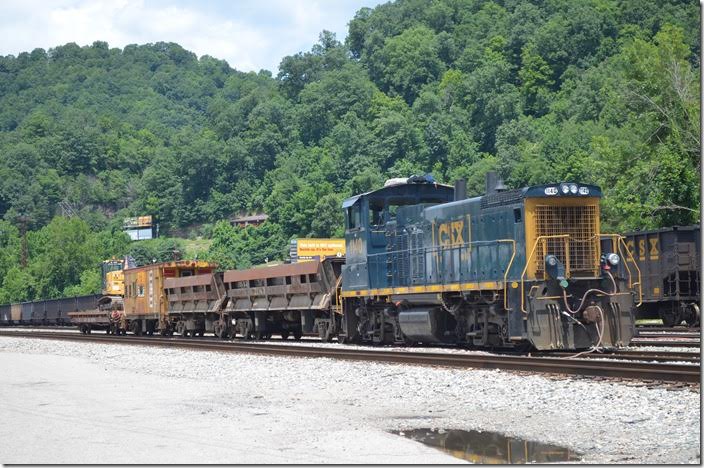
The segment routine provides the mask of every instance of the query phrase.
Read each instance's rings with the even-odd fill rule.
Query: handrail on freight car
[[[335,289],[335,294],[336,302],[333,308],[337,314],[342,314],[341,290],[342,276],[342,274],[340,274],[336,282]]]
[[[619,234],[601,234],[601,237],[610,237],[612,242],[612,247],[619,252],[621,258],[624,259],[623,263],[628,273],[629,285],[630,290],[637,285],[639,294],[639,301],[636,305],[638,308],[642,303],[642,283],[641,272],[631,252],[626,245],[624,241],[625,237]],[[623,253],[624,249],[636,270],[638,275],[638,281],[634,283],[632,281],[632,274],[628,264],[629,262]]]

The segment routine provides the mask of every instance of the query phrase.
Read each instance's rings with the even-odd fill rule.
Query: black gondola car
[[[33,309],[33,302],[23,302],[20,307],[21,307],[20,323],[24,325],[30,325],[32,321]]]
[[[9,304],[3,304],[5,305],[0,305],[0,325],[9,325],[12,323],[11,312],[11,305]]]
[[[31,322],[32,325],[46,325],[46,301],[37,301],[32,303],[32,307]]]
[[[653,230],[624,233],[626,245],[634,260],[628,259],[628,264],[637,266],[640,271],[642,286],[642,303],[638,308],[637,319],[653,319],[660,318],[665,326],[677,325],[684,321],[691,326],[699,324],[700,320],[700,260],[701,256],[700,225],[676,226]],[[608,241],[603,241],[604,251],[608,252]]]
[[[53,325],[59,324],[59,320],[61,313],[61,307],[63,300],[59,299],[55,299],[53,300],[46,300],[45,303],[46,316],[46,320],[48,324]]]

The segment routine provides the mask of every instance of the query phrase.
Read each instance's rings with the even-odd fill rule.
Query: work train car
[[[202,336],[206,331],[216,333],[219,337],[223,332],[220,328],[222,302],[225,300],[224,289],[222,282],[222,275],[215,273],[207,273],[198,275],[175,278],[166,278],[163,285],[166,302],[166,313],[170,331],[185,336],[189,335],[194,336],[198,335]]]
[[[630,232],[625,234],[625,243],[630,254],[625,265],[640,271],[642,286],[643,300],[637,311],[637,319],[655,319],[660,318],[665,326],[675,326],[685,321],[690,327],[700,324],[700,270],[701,252],[700,225],[693,226],[677,226],[653,230]],[[602,242],[605,252],[613,251],[611,242]]]
[[[169,329],[183,336],[195,336],[210,332],[223,339],[230,339],[238,336],[248,339],[266,339],[275,334],[286,340],[290,335],[299,340],[304,333],[318,333],[322,339],[330,341],[339,330],[340,318],[336,292],[340,282],[340,273],[344,258],[333,257],[321,261],[315,260],[298,263],[206,274],[182,278],[169,278],[164,283],[164,290],[167,300],[167,318]]]
[[[591,185],[565,183],[506,190],[494,174],[488,174],[486,195],[466,199],[463,182],[452,188],[421,177],[389,182],[382,188],[343,201],[347,260],[343,270],[343,322],[339,340],[360,343],[451,343],[476,346],[551,349],[583,349],[599,345],[610,347],[628,345],[634,333],[634,289],[640,281],[635,275],[613,275],[609,269],[628,253],[623,242],[616,242],[618,253],[601,259],[599,214],[600,188]]]
[[[211,273],[215,270],[216,265],[205,261],[181,260],[147,265],[123,270],[124,274],[125,294],[122,314],[129,330],[138,335],[143,333],[152,334],[157,331],[164,335],[174,332],[167,316],[167,307],[168,303],[164,291],[164,282],[171,278],[180,278]]]
[[[344,257],[329,257],[322,261],[315,260],[291,264],[245,270],[231,270],[223,272],[223,280],[228,300],[226,311],[235,324],[235,332],[246,338],[253,337],[260,339],[270,338],[272,334],[279,334],[285,340],[291,333],[295,339],[300,339],[303,333],[317,332],[322,339],[329,341],[336,335],[340,322],[339,298],[336,293],[339,287],[341,271]]]

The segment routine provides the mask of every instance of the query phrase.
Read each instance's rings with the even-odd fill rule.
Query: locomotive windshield
[[[404,183],[389,185],[377,190],[353,197],[344,201],[342,206],[345,211],[346,230],[356,230],[364,226],[379,227],[395,219],[399,207],[423,204],[438,204],[452,201],[454,191],[452,187],[443,184],[427,183]]]

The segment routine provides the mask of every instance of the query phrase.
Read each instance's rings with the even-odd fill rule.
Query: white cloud
[[[274,72],[283,56],[307,50],[316,42],[320,31],[327,29],[337,33],[340,40],[344,39],[348,23],[359,8],[377,4],[380,0],[347,0],[334,2],[318,0],[243,0],[236,2],[191,3],[186,1],[164,0],[159,2],[139,0],[49,0],[3,1],[0,19],[0,55],[16,54],[39,47],[46,49],[73,41],[80,45],[88,45],[97,40],[106,41],[113,47],[162,41],[176,42],[200,56],[209,55],[226,60],[233,67],[243,71],[257,71],[263,68]]]

